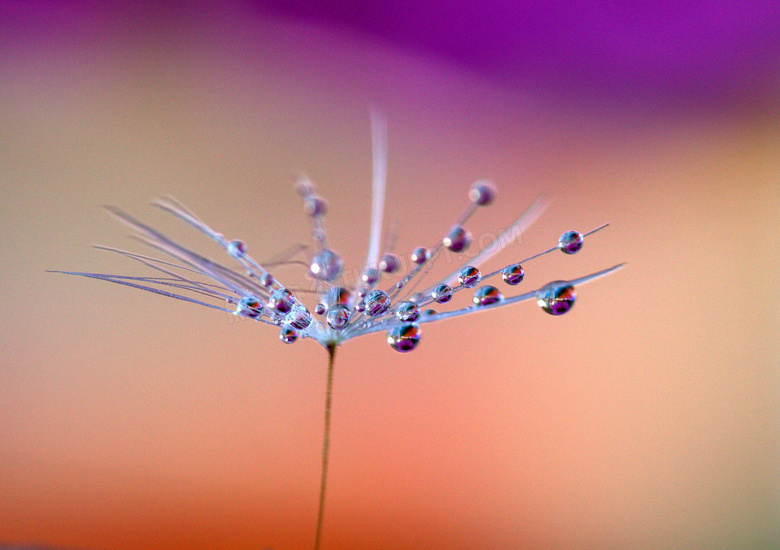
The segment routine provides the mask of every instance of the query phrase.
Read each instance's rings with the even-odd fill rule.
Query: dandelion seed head
[[[559,249],[569,256],[581,250],[586,237],[606,227],[606,223],[587,232],[566,231],[554,246],[485,274],[479,268],[517,238],[544,210],[544,201],[538,199],[483,250],[473,251],[472,236],[465,226],[470,217],[497,199],[496,185],[481,179],[470,186],[464,210],[444,234],[429,239],[430,246],[420,246],[405,255],[394,254],[395,231],[382,241],[382,230],[386,169],[386,141],[384,120],[372,113],[374,143],[371,218],[368,251],[362,270],[345,270],[341,255],[329,244],[323,220],[329,206],[310,179],[301,175],[294,184],[311,226],[312,246],[299,245],[272,261],[258,262],[247,253],[248,247],[241,239],[227,240],[170,196],[152,203],[196,229],[223,247],[231,265],[199,255],[113,206],[107,208],[118,219],[133,229],[138,239],[173,259],[162,259],[105,247],[156,270],[158,276],[140,277],[73,272],[66,273],[105,280],[219,310],[279,328],[281,341],[288,344],[309,338],[330,349],[350,339],[384,330],[391,348],[402,353],[415,349],[420,341],[420,325],[519,302],[534,300],[548,314],[559,316],[570,311],[576,299],[575,286],[598,279],[621,268],[621,264],[568,281],[557,281],[524,293],[504,297],[497,287],[484,283],[499,275],[511,288],[523,281],[528,262]],[[460,265],[445,278],[431,282],[430,270],[437,260],[469,249],[468,264]],[[426,306],[433,304],[449,305],[455,294],[465,289],[474,289],[471,306],[438,311]],[[309,279],[309,288],[288,284],[286,269],[302,266]],[[279,280],[269,272],[268,267],[282,270]],[[309,301],[314,313],[313,317],[305,302]]]

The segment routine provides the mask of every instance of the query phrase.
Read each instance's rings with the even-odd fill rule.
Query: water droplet
[[[393,273],[397,271],[400,265],[400,260],[396,255],[389,253],[385,253],[382,257],[379,262],[378,266],[381,271],[387,273]]]
[[[420,314],[418,307],[415,303],[411,302],[402,302],[398,307],[396,311],[396,315],[397,319],[403,322],[413,322],[419,319]]]
[[[423,312],[423,316],[429,316],[434,315],[438,312],[436,310],[432,309],[427,309]]]
[[[291,292],[285,288],[281,288],[272,292],[269,301],[269,306],[277,312],[281,314],[286,314],[291,310],[294,302],[294,298]]]
[[[287,344],[291,344],[297,340],[298,334],[296,330],[292,328],[288,327],[283,327],[280,332],[280,337],[281,341]]]
[[[326,307],[324,303],[319,303],[315,306],[314,312],[318,315],[322,315],[326,311]]]
[[[342,268],[342,258],[335,252],[328,249],[323,249],[314,256],[310,265],[310,272],[313,277],[320,280],[331,281],[337,278],[341,272]]]
[[[568,231],[563,233],[559,239],[558,246],[559,249],[566,254],[573,254],[579,251],[583,247],[584,237],[579,231]]]
[[[396,351],[403,353],[413,350],[419,344],[421,333],[419,325],[413,323],[396,326],[390,329],[387,334],[387,343]]]
[[[497,193],[496,187],[494,186],[492,182],[485,180],[479,180],[473,184],[469,192],[469,199],[474,203],[481,206],[486,206],[492,203]]]
[[[243,241],[239,240],[232,240],[227,245],[227,250],[230,255],[236,258],[240,258],[243,257],[247,249],[246,245]]]
[[[370,292],[365,299],[365,303],[366,311],[369,316],[378,316],[384,314],[388,309],[391,304],[391,301],[388,295],[382,290],[377,289]]]
[[[255,319],[261,316],[263,308],[263,306],[260,301],[253,297],[243,297],[238,301],[235,313],[244,316]]]
[[[574,305],[576,298],[576,294],[574,286],[565,281],[555,281],[544,286],[537,295],[537,303],[546,313],[557,316],[567,313]]]
[[[326,309],[331,306],[339,304],[349,306],[351,295],[350,291],[342,287],[331,287],[325,294],[322,301]]]
[[[366,309],[366,304],[364,300],[361,300],[356,304],[355,309],[359,312],[364,312]]]
[[[367,296],[368,290],[365,288],[360,288],[358,291],[358,296],[361,298],[365,298],[366,294]]]
[[[523,281],[524,275],[524,270],[520,264],[516,263],[517,264],[512,264],[506,267],[502,270],[502,277],[505,283],[512,285],[516,285]]]
[[[304,210],[306,214],[313,217],[322,216],[327,212],[327,202],[320,196],[311,194],[304,199]]]
[[[443,284],[438,284],[434,289],[431,295],[434,300],[438,303],[445,303],[449,301],[452,297],[452,289],[449,285]]]
[[[302,330],[306,328],[311,324],[312,320],[311,314],[309,312],[306,307],[299,303],[294,305],[289,313],[285,317],[284,323],[296,329]]]
[[[475,267],[471,266],[466,266],[460,270],[458,278],[459,282],[463,287],[467,288],[471,288],[477,285],[481,280],[481,274],[479,270]]]
[[[419,265],[424,263],[429,258],[428,254],[428,250],[424,247],[418,247],[413,250],[411,255],[411,259],[414,263]]]
[[[380,275],[379,271],[375,268],[367,267],[363,272],[361,276],[361,280],[368,285],[372,285],[376,283],[379,279]]]
[[[327,323],[330,328],[336,330],[341,330],[346,327],[349,322],[350,314],[350,309],[344,305],[339,304],[329,307],[326,318]]]
[[[490,285],[486,285],[479,288],[475,293],[473,299],[474,304],[478,306],[486,306],[498,302],[504,298],[497,288]]]
[[[268,287],[272,286],[274,280],[271,274],[267,272],[261,276],[261,283],[264,287],[268,288]]]
[[[461,252],[468,246],[471,241],[471,234],[466,229],[458,225],[454,225],[442,241],[445,247],[454,252]]]

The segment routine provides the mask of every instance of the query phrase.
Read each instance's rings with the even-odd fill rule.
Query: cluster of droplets
[[[303,199],[305,212],[311,220],[315,247],[308,262],[308,273],[316,285],[318,299],[313,316],[291,291],[270,278],[271,285],[265,304],[261,297],[249,294],[237,300],[234,314],[257,320],[264,320],[281,327],[280,339],[286,343],[293,343],[300,337],[312,337],[325,344],[339,343],[357,335],[386,329],[388,343],[395,351],[408,352],[416,348],[421,338],[420,324],[507,302],[501,290],[484,282],[497,276],[509,287],[519,285],[525,278],[524,263],[555,250],[571,255],[582,249],[584,237],[604,227],[599,227],[587,233],[567,231],[561,235],[556,246],[484,276],[475,265],[464,265],[449,277],[424,291],[411,294],[405,290],[418,284],[443,247],[457,253],[467,249],[473,239],[464,224],[477,208],[490,205],[496,197],[496,190],[491,182],[477,181],[469,191],[470,205],[436,246],[414,248],[409,256],[412,263],[411,271],[387,291],[376,287],[384,274],[396,274],[401,266],[401,260],[390,250],[384,252],[375,265],[366,265],[355,288],[349,289],[337,284],[342,273],[343,263],[338,253],[328,247],[324,229],[324,217],[328,205],[317,193],[310,180],[301,179],[296,187]],[[550,315],[562,315],[572,308],[576,299],[574,285],[568,281],[554,281],[533,292],[539,307]],[[460,310],[441,313],[427,306],[448,304],[455,293],[473,288],[472,305]],[[246,247],[242,241],[230,241],[226,247],[233,257],[246,257]],[[522,296],[509,298],[510,303],[529,296]]]

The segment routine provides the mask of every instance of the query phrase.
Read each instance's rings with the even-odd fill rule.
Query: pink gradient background
[[[312,546],[318,492],[326,352],[310,341],[284,347],[270,328],[116,285],[46,273],[47,268],[146,275],[124,259],[90,249],[92,242],[140,250],[98,206],[114,203],[207,254],[217,248],[145,204],[155,195],[173,194],[227,236],[244,238],[254,256],[263,259],[310,236],[290,174],[305,169],[330,202],[327,232],[348,266],[360,264],[367,245],[370,198],[369,103],[380,103],[389,120],[388,220],[399,220],[398,251],[435,242],[462,210],[471,181],[491,177],[499,187],[499,201],[468,224],[476,237],[505,226],[542,191],[553,204],[519,245],[490,263],[494,268],[552,245],[562,231],[612,223],[575,257],[549,256],[528,266],[527,288],[627,261],[626,270],[582,288],[574,311],[552,319],[531,303],[423,327],[423,342],[412,355],[394,354],[380,333],[349,342],[339,350],[336,368],[331,462],[324,549],[774,548],[780,545],[780,404],[777,236],[780,201],[780,60],[743,88],[699,105],[691,91],[664,87],[662,108],[642,108],[627,87],[596,102],[591,94],[577,102],[578,81],[555,96],[540,87],[498,84],[495,74],[365,34],[266,14],[240,2],[218,9],[93,11],[91,4],[7,3],[0,13],[0,200],[2,308],[0,382],[0,543],[36,543],[77,549],[196,548],[308,548]]]

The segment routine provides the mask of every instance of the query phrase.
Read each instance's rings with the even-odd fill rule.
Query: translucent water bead
[[[289,313],[285,316],[284,323],[296,329],[302,330],[306,328],[311,324],[312,320],[311,314],[309,312],[303,304],[295,304]]]
[[[291,344],[297,340],[298,334],[296,330],[292,328],[288,327],[283,327],[280,332],[280,340],[287,344]]]
[[[383,314],[387,311],[391,304],[391,301],[388,295],[384,291],[376,289],[370,292],[365,299],[365,311],[370,316],[378,316]]]
[[[338,277],[342,270],[342,260],[339,254],[329,249],[323,249],[313,257],[310,266],[310,273],[316,279],[327,281],[333,281]]]
[[[439,284],[433,289],[431,297],[438,303],[445,303],[449,301],[452,297],[452,289],[449,285],[445,284]]]
[[[381,271],[387,273],[393,273],[397,271],[400,266],[400,262],[399,258],[395,255],[390,253],[385,253],[382,257],[379,262],[378,266]]]
[[[228,243],[227,248],[228,253],[235,258],[239,258],[243,257],[247,249],[246,245],[243,241],[239,240],[233,240]]]
[[[285,314],[291,311],[294,302],[294,298],[291,292],[284,288],[273,290],[269,299],[269,306],[277,312],[281,314]]]
[[[380,275],[379,271],[375,268],[367,267],[363,272],[361,276],[361,280],[365,283],[369,285],[373,285],[375,283],[379,280]]]
[[[506,267],[502,270],[502,278],[504,282],[510,285],[516,285],[523,281],[524,275],[524,271],[522,267],[519,263],[515,263],[517,264],[512,264]]]
[[[473,184],[469,192],[469,199],[475,204],[482,206],[486,206],[492,203],[497,193],[496,188],[492,182],[485,180],[480,180]]]
[[[329,307],[326,317],[326,321],[329,327],[334,330],[341,330],[345,328],[349,322],[350,316],[350,309],[346,306],[341,304],[337,304]]]
[[[583,247],[584,237],[579,231],[568,231],[563,233],[559,239],[558,246],[559,249],[566,254],[573,254],[579,251]]]
[[[423,247],[417,247],[412,251],[411,258],[412,262],[419,265],[424,263],[429,258],[429,254],[427,249]]]
[[[413,350],[419,344],[421,333],[419,325],[413,323],[409,324],[399,325],[390,329],[387,334],[387,341],[391,348],[398,352],[404,353]]]
[[[461,252],[468,246],[471,241],[471,235],[464,227],[457,225],[452,227],[449,233],[443,238],[443,243],[446,248],[453,252]]]
[[[402,302],[398,307],[396,311],[396,315],[397,319],[403,322],[408,322],[410,323],[418,320],[420,316],[419,308],[415,303],[411,302]]]
[[[479,270],[475,267],[471,266],[466,266],[460,270],[458,278],[459,282],[463,287],[467,288],[471,288],[475,286],[480,282],[481,278],[481,274]]]
[[[317,195],[311,194],[304,199],[304,210],[306,214],[312,217],[324,216],[327,211],[327,202],[321,197]]]
[[[490,285],[485,285],[477,290],[474,295],[473,301],[476,306],[486,306],[498,302],[504,298],[497,288]]]
[[[263,308],[263,306],[260,301],[253,297],[243,297],[237,304],[235,313],[238,315],[242,315],[251,318],[255,319],[261,316]]]
[[[563,281],[555,281],[542,288],[537,295],[537,304],[547,313],[551,315],[562,315],[568,312],[574,305],[576,298],[575,287]]]

